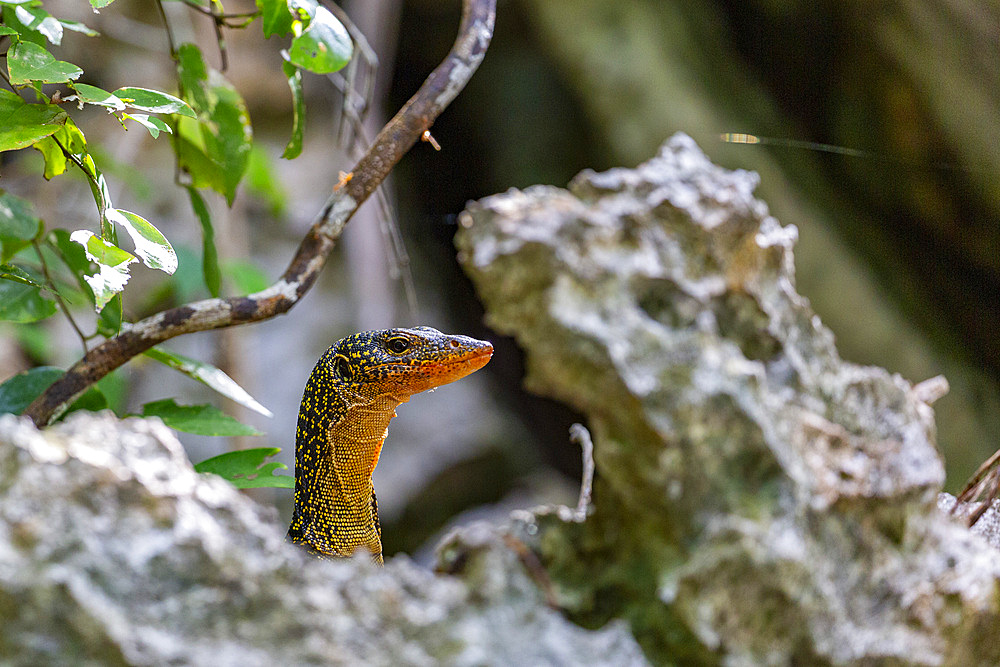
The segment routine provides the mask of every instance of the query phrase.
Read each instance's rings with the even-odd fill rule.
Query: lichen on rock
[[[652,160],[633,169],[580,173],[567,190],[540,186],[498,195],[471,204],[460,218],[459,256],[483,300],[491,327],[514,336],[526,353],[527,387],[570,404],[587,415],[594,435],[597,466],[593,513],[583,524],[563,521],[553,512],[522,522],[522,536],[538,553],[560,604],[576,621],[596,627],[613,618],[626,618],[651,659],[746,664],[846,664],[884,661],[929,664],[1000,664],[1000,643],[969,642],[978,631],[1000,632],[997,559],[984,542],[934,507],[945,473],[937,451],[932,410],[907,381],[880,368],[858,366],[839,359],[832,335],[795,290],[793,254],[797,231],[776,221],[753,195],[756,175],[713,166],[690,138],[677,134]]]

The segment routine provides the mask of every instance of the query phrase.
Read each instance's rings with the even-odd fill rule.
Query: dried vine
[[[190,303],[155,314],[125,328],[121,333],[88,352],[24,411],[40,427],[56,418],[91,385],[135,356],[162,342],[179,335],[269,319],[290,310],[313,285],[343,229],[356,210],[375,190],[402,156],[408,151],[466,84],[479,65],[492,38],[495,15],[495,0],[463,0],[463,12],[457,39],[452,49],[414,95],[383,128],[351,173],[333,192],[281,277],[265,290],[243,297],[213,298]]]

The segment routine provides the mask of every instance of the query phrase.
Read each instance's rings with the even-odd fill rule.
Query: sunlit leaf
[[[151,113],[159,113],[176,114],[180,116],[195,117],[195,112],[186,102],[174,96],[159,91],[136,87],[122,87],[112,93],[130,107]]]
[[[293,39],[289,54],[291,63],[315,73],[326,74],[339,71],[350,61],[353,53],[353,44],[349,34],[341,22],[324,7],[318,6],[308,26],[302,34]]]
[[[35,214],[31,203],[26,200],[6,192],[0,192],[0,263],[5,263],[19,251],[28,245],[43,230],[41,221]]]
[[[88,259],[98,264],[98,273],[85,276],[85,280],[93,292],[95,300],[95,306],[98,311],[104,308],[113,296],[123,290],[130,277],[128,266],[137,260],[133,255],[105,241],[88,230],[76,230],[70,236],[71,240],[84,247]]]
[[[263,34],[266,39],[274,35],[282,36],[291,32],[292,17],[289,11],[287,0],[256,0],[256,4],[261,13]]]
[[[32,147],[40,152],[43,157],[44,163],[43,175],[46,180],[50,180],[56,176],[60,175],[66,171],[68,160],[64,152],[57,142],[51,136],[40,139]]]
[[[265,459],[280,453],[280,448],[266,447],[241,450],[227,453],[202,461],[194,466],[195,470],[201,473],[212,473],[225,478],[238,488],[294,488],[294,477],[287,475],[274,475],[275,470],[287,469],[286,465],[278,461],[265,463]]]
[[[147,129],[151,136],[156,139],[161,131],[170,134],[172,133],[171,127],[158,118],[150,116],[146,114],[130,114],[124,113],[121,118],[134,120]]]
[[[269,417],[274,416],[271,412],[259,403],[225,373],[212,365],[192,359],[160,347],[154,347],[144,352],[145,355],[170,367],[208,386],[217,392],[259,413]]]
[[[142,416],[146,417],[155,416],[161,418],[166,425],[178,431],[208,436],[250,436],[263,435],[260,431],[249,425],[242,423],[213,406],[207,404],[193,405],[178,405],[172,398],[143,404]]]
[[[98,312],[97,325],[97,330],[99,334],[108,338],[115,336],[120,332],[123,319],[122,302],[122,298],[121,294],[117,294]]]
[[[85,248],[71,240],[69,231],[61,229],[56,229],[49,232],[48,237],[60,260],[65,263],[83,291],[87,294],[92,305],[94,304],[94,296],[84,277],[91,272],[91,263],[87,256]]]
[[[39,141],[33,147],[42,154],[45,164],[43,175],[47,180],[65,172],[68,164],[66,153],[75,154],[82,154],[86,149],[86,141],[82,132],[69,117],[64,122],[54,134]]]
[[[8,68],[11,85],[23,85],[31,82],[48,83],[61,83],[77,79],[84,71],[71,63],[57,60],[54,56],[43,47],[28,41],[20,41],[13,45],[8,52]]]
[[[84,24],[79,22],[59,19],[59,21],[65,30],[71,30],[91,37],[98,36],[99,32],[90,28]]]
[[[77,83],[71,86],[76,92],[76,98],[81,108],[84,103],[106,107],[118,111],[125,109],[125,103],[116,96],[100,88],[86,84]],[[73,101],[73,95],[64,99],[67,101]]]
[[[14,150],[24,148],[56,132],[66,118],[65,111],[54,105],[28,104],[14,93],[0,88],[0,151]]]
[[[103,8],[111,4],[115,0],[90,0],[90,4],[95,10]]]
[[[63,34],[63,24],[39,7],[26,6],[22,4],[15,7],[15,15],[20,22],[28,28],[40,32],[51,44],[60,45]]]
[[[220,293],[221,281],[217,251],[214,241],[214,231],[209,210],[204,200],[195,187],[187,187],[192,207],[202,227],[202,265],[204,281],[206,286],[213,297],[218,297]]]
[[[86,151],[86,139],[83,133],[71,118],[67,118],[64,124],[53,137],[59,141],[67,150],[70,154],[80,154]]]
[[[177,259],[176,254],[168,241],[159,230],[149,222],[137,214],[120,209],[108,209],[105,214],[109,220],[122,226],[127,231],[135,245],[135,254],[140,257],[148,267],[163,271],[169,275],[177,269]]]

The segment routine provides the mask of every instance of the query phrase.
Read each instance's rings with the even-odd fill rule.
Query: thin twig
[[[42,273],[59,307],[80,339],[85,356],[88,351],[87,338],[78,326],[71,314],[67,305],[57,289],[54,281],[50,275],[46,261],[37,240],[33,240],[32,243],[40,262]]]
[[[175,43],[170,25],[163,4],[163,0],[156,0],[156,5],[158,9],[164,25],[164,29],[167,37],[169,51],[172,59],[176,60],[177,54]]]
[[[216,13],[216,7],[220,6],[217,0],[211,0],[211,8],[209,15],[213,18],[217,44],[219,49],[220,57],[220,71],[225,73],[228,69],[228,56],[226,44],[222,29],[224,22],[221,18],[221,14]]]
[[[584,521],[591,507],[593,481],[595,466],[593,453],[594,448],[590,433],[586,427],[579,423],[575,423],[570,426],[570,439],[581,447],[583,464],[583,469],[579,499],[575,514],[576,521]]]
[[[272,286],[249,296],[202,300],[163,311],[127,327],[119,334],[90,351],[30,405],[25,412],[39,426],[46,425],[61,414],[69,404],[95,382],[133,357],[164,341],[179,335],[264,320],[288,312],[314,284],[344,227],[357,209],[374,191],[401,157],[417,142],[420,136],[464,87],[481,62],[492,36],[495,16],[495,0],[464,0],[462,19],[456,43],[443,62],[434,70],[416,93],[382,129],[364,156],[351,171],[354,177],[330,197],[301,243],[285,272]]]
[[[222,13],[217,13],[212,9],[199,4],[191,0],[183,0],[183,3],[189,8],[212,18],[218,22],[240,19],[253,19],[262,14],[260,10],[244,12]],[[213,7],[218,3],[212,2]]]

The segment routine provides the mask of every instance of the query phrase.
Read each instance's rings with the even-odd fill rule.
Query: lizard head
[[[457,380],[483,367],[492,358],[493,346],[488,342],[461,335],[449,335],[429,327],[420,326],[412,328],[398,328],[372,331],[351,335],[338,342],[332,349],[328,359],[333,373],[356,393],[371,397],[391,394],[405,401],[410,396]]]

